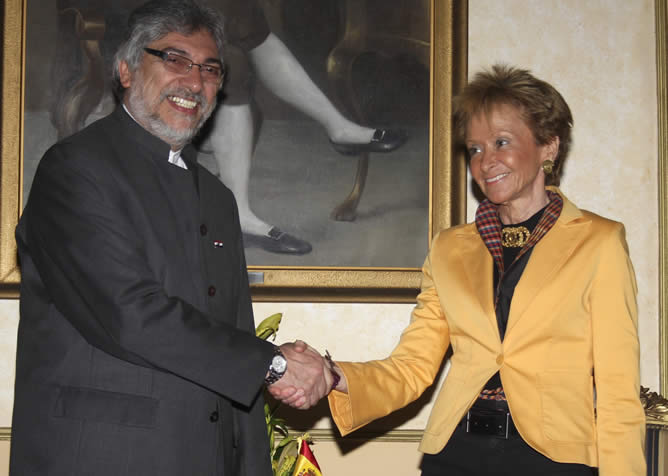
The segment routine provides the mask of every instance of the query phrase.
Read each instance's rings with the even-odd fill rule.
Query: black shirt
[[[494,269],[494,290],[495,308],[500,338],[503,342],[507,326],[511,303],[515,288],[518,283],[532,253],[533,247],[529,249],[517,259],[522,247],[504,247],[503,252],[504,271],[503,275],[495,264]],[[527,228],[529,232],[533,232],[540,220],[544,212],[546,207],[544,207],[530,218],[520,223],[508,225],[502,225],[502,229],[512,227],[518,227],[523,226]],[[498,372],[485,384],[484,389],[494,389],[502,387],[500,373]],[[507,403],[504,401],[497,401],[494,406],[497,407],[507,408]]]

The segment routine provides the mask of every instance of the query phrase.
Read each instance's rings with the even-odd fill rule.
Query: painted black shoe
[[[366,152],[383,153],[394,151],[403,145],[406,141],[408,137],[407,133],[402,129],[376,129],[370,142],[366,143],[337,143],[330,140],[332,147],[338,152],[344,155],[358,155]]]
[[[269,252],[283,254],[303,255],[312,251],[312,245],[308,242],[282,231],[276,227],[272,227],[266,235],[261,235],[246,233],[243,235],[245,247],[258,247]]]

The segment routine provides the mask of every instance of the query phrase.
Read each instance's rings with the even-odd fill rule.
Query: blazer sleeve
[[[642,476],[646,474],[644,454],[645,416],[639,397],[639,342],[637,328],[638,319],[636,299],[637,289],[634,273],[628,252],[623,224],[614,223],[614,229],[603,241],[598,271],[592,286],[589,302],[591,306],[593,341],[594,375],[596,393],[597,437],[600,476]]]
[[[328,397],[330,408],[334,421],[343,436],[408,404],[418,398],[435,379],[450,342],[448,326],[440,305],[439,298],[432,278],[431,267],[431,258],[428,256],[422,269],[423,274],[420,293],[417,299],[417,304],[412,313],[410,323],[402,333],[399,343],[388,358],[361,363],[347,362],[336,362],[347,380],[348,394],[336,391],[331,392]]]
[[[145,252],[145,239],[133,224],[118,200],[119,189],[112,174],[100,165],[91,166],[81,149],[60,145],[51,149],[40,164],[17,235],[19,246],[32,260],[47,293],[57,309],[91,345],[128,362],[178,375],[246,406],[253,402],[262,385],[273,346],[256,338],[251,330],[212,321],[192,305],[177,297],[167,295]]]

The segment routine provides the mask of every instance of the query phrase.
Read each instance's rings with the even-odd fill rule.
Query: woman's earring
[[[550,175],[553,171],[554,163],[554,161],[549,159],[542,162],[542,169],[546,175]]]

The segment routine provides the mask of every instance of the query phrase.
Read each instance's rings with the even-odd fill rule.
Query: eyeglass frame
[[[185,59],[189,64],[186,72],[182,73],[185,76],[191,72],[193,66],[198,66],[201,74],[203,66],[212,67],[216,67],[220,69],[220,74],[217,81],[219,85],[221,85],[226,74],[225,66],[222,62],[218,65],[203,63],[194,63],[191,59],[179,54],[167,51],[152,49],[145,46],[144,51],[149,54],[158,57],[165,63],[170,56]]]

